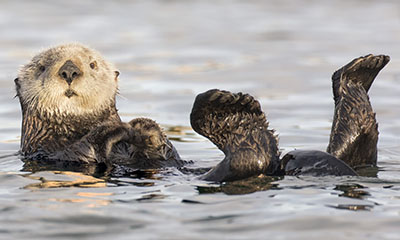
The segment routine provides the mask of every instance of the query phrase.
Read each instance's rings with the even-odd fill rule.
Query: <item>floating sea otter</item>
[[[73,166],[79,169],[91,167],[114,171],[121,169],[154,169],[169,167],[182,167],[185,163],[159,126],[152,120],[144,118],[135,119],[127,123],[121,121],[115,106],[115,100],[119,72],[97,52],[80,44],[64,44],[41,52],[22,68],[15,83],[22,110],[21,152],[27,165],[34,163],[55,164],[60,167]],[[335,112],[330,140],[327,153],[316,151],[291,151],[280,160],[277,140],[273,131],[268,129],[268,123],[259,103],[251,95],[217,90],[210,90],[197,96],[191,114],[191,123],[194,130],[209,139],[226,155],[224,160],[201,178],[212,181],[232,181],[262,174],[267,175],[296,175],[300,174],[323,175],[357,175],[352,168],[362,165],[376,165],[378,132],[375,117],[367,93],[377,74],[389,61],[389,57],[368,55],[356,59],[333,74],[333,88],[335,103]]]
[[[370,55],[355,59],[334,73],[332,78],[335,109],[329,144],[326,152],[297,150],[289,152],[280,160],[276,137],[273,130],[268,130],[268,123],[259,103],[252,96],[240,93],[236,94],[218,90],[210,90],[197,96],[191,115],[191,123],[194,130],[212,141],[225,155],[225,159],[204,176],[204,179],[215,181],[228,181],[244,178],[262,173],[268,175],[311,175],[315,176],[332,175],[358,175],[353,169],[360,167],[376,166],[377,156],[378,126],[367,93],[379,71],[389,62],[390,58],[383,55],[377,56]]]

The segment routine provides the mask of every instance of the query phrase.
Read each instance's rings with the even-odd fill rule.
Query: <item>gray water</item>
[[[177,0],[117,1],[26,1],[0,0],[0,235],[1,239],[319,239],[400,239],[400,43],[400,2],[393,0],[359,0],[333,1],[323,0],[181,1]],[[116,64],[121,73],[118,106],[121,116],[126,121],[141,116],[153,118],[164,127],[183,158],[194,160],[194,167],[207,167],[216,165],[224,156],[218,149],[190,128],[189,115],[195,95],[212,87],[251,93],[259,99],[272,127],[276,129],[280,139],[280,148],[283,153],[295,149],[325,149],[328,142],[333,110],[330,76],[335,70],[354,58],[369,53],[390,55],[392,60],[378,77],[370,92],[371,100],[379,122],[379,170],[377,178],[359,177],[332,178],[286,177],[281,179],[259,178],[220,185],[200,181],[171,169],[163,173],[150,173],[140,178],[117,178],[106,180],[71,172],[22,172],[22,163],[15,154],[19,148],[20,125],[21,119],[18,100],[13,98],[15,94],[13,82],[21,65],[27,63],[36,52],[49,46],[70,41],[81,42],[99,50],[110,61]]]

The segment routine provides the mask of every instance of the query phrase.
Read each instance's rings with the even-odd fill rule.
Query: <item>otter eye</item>
[[[95,69],[97,66],[97,62],[95,61],[90,63],[90,67],[91,69]]]
[[[44,68],[46,67],[42,65],[39,67],[39,71],[44,72],[46,68]]]

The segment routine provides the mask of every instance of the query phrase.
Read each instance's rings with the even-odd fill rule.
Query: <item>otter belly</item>
[[[325,152],[313,150],[295,150],[286,154],[282,159],[282,168],[285,172],[285,175],[297,176],[301,175],[316,176],[326,176],[330,175],[337,176],[357,176],[358,174],[349,166],[346,163],[330,154]]]

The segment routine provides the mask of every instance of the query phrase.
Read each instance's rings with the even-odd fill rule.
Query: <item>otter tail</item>
[[[190,117],[192,126],[195,131],[209,139],[225,154],[225,158],[204,177],[205,180],[214,181],[229,181],[241,179],[260,174],[274,175],[278,169],[279,163],[279,154],[276,136],[273,131],[268,129],[268,123],[258,101],[248,94],[236,93],[214,89],[198,95],[195,100]]]
[[[384,55],[375,56],[373,55],[368,55],[363,57],[359,57],[335,72],[332,77],[333,92],[335,104],[335,109],[329,144],[327,150],[327,152],[342,160],[354,168],[361,166],[376,166],[377,156],[378,125],[367,93],[375,78],[383,67],[389,62],[390,58]]]

